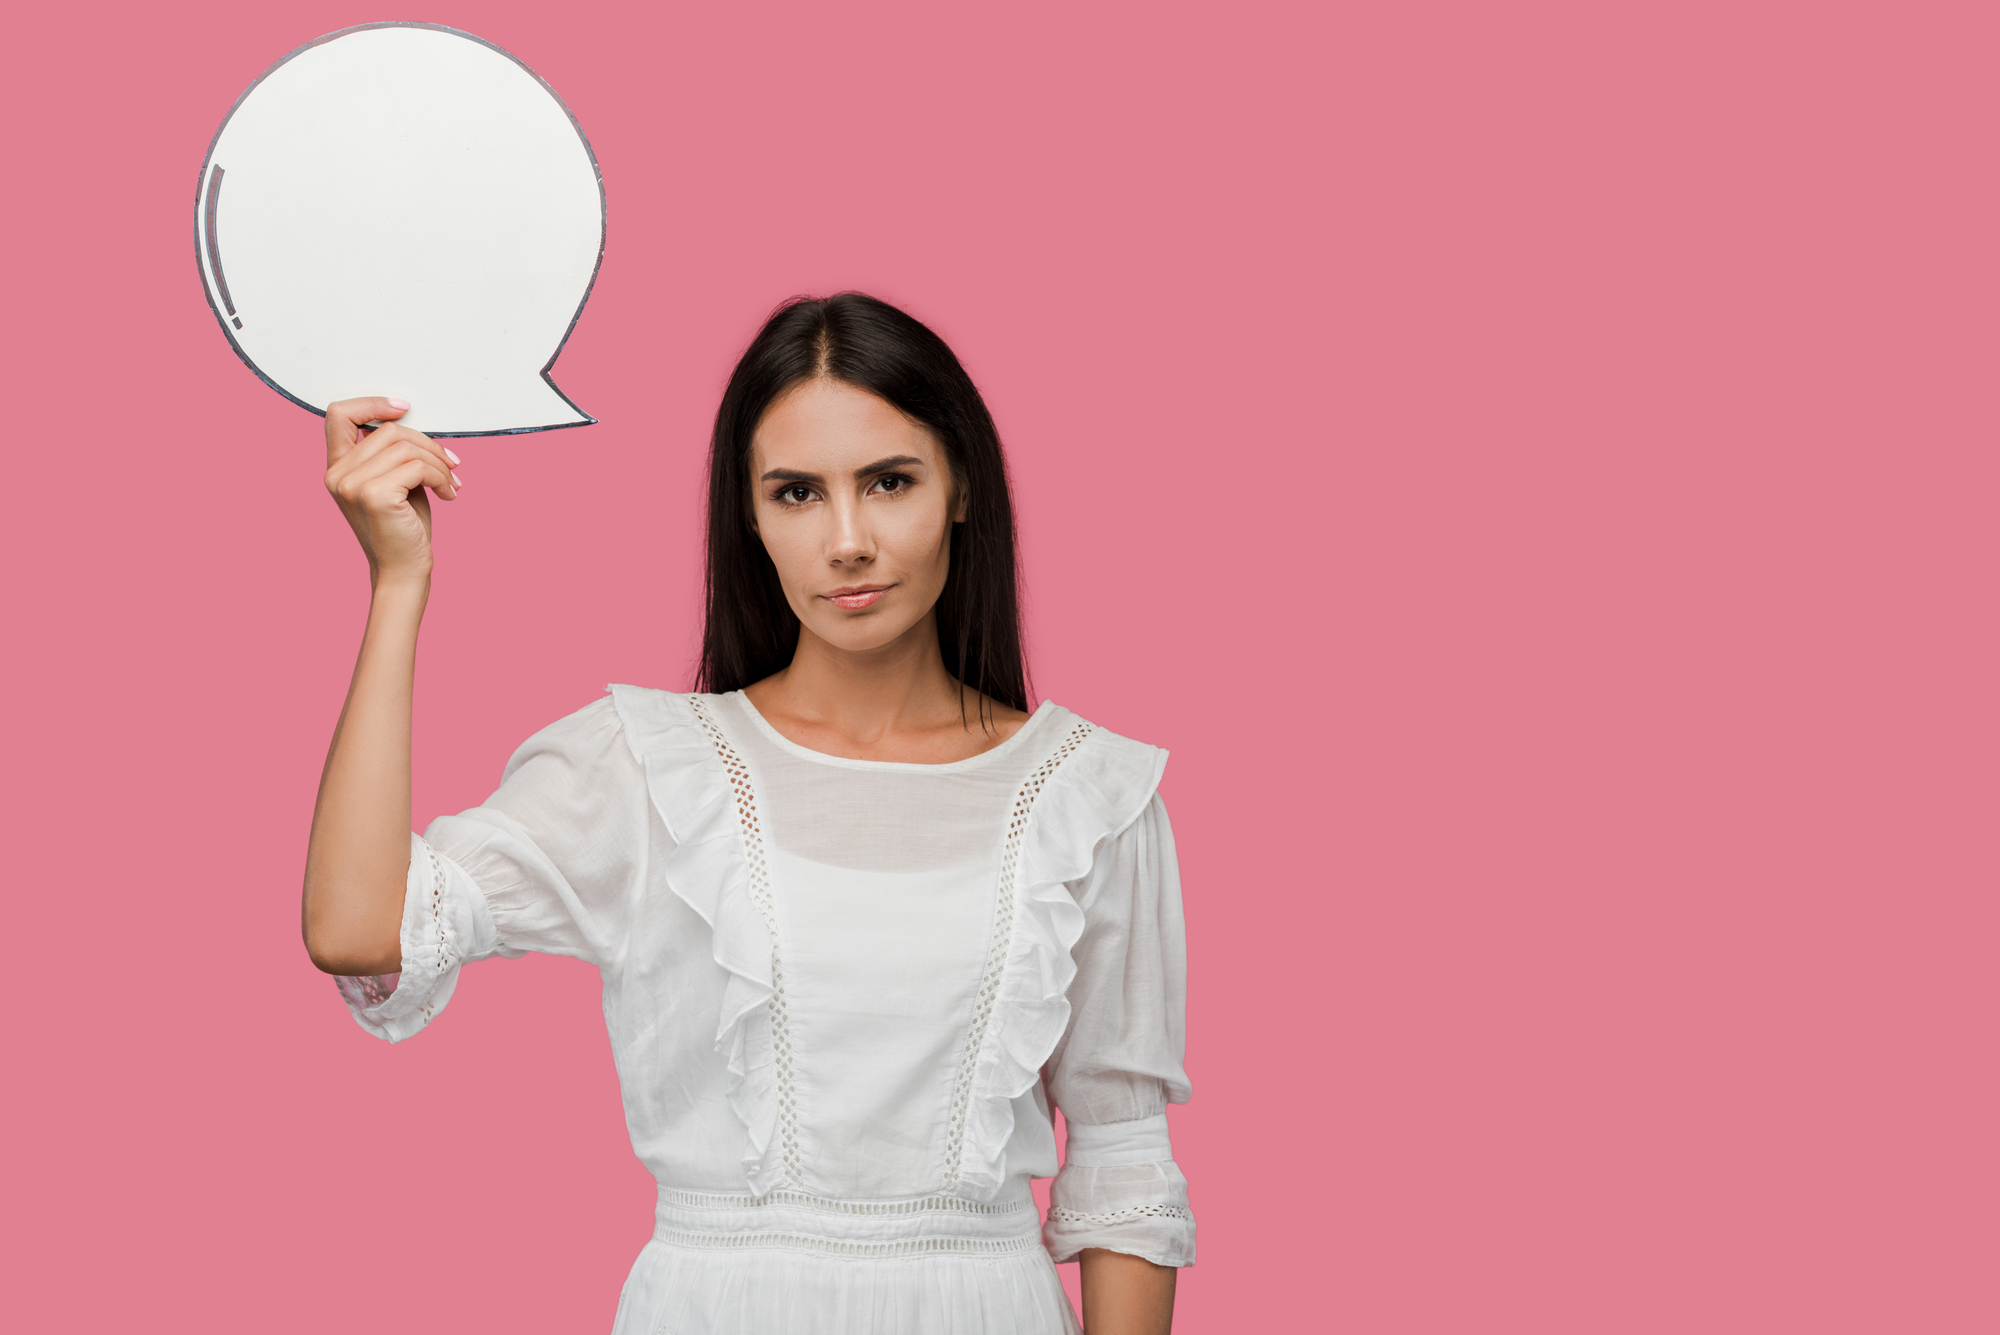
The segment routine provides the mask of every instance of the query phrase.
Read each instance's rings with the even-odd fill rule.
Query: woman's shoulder
[[[690,701],[698,697],[691,693],[613,682],[604,688],[605,693],[595,706],[608,709],[629,727],[664,719],[681,719],[687,715]]]
[[[697,697],[678,692],[623,684],[610,684],[597,699],[547,725],[523,742],[508,763],[509,773],[535,757],[555,753],[579,765],[591,759],[644,762],[647,751],[657,749],[663,738],[695,722],[690,702]]]
[[[1062,744],[1077,748],[1087,739],[1094,749],[1108,755],[1114,755],[1129,763],[1145,765],[1163,764],[1169,753],[1165,748],[1117,733],[1052,700],[1045,700],[1037,713],[1047,711],[1050,734],[1062,737]]]
[[[1116,733],[1050,701],[1044,706],[1051,714],[1047,736],[1055,740],[1044,766],[1050,770],[1048,780],[1059,801],[1088,809],[1099,836],[1119,834],[1141,814],[1156,792],[1170,754],[1166,749]]]
[[[606,695],[550,723],[530,736],[517,747],[507,763],[505,772],[508,776],[538,758],[552,758],[566,762],[573,767],[587,767],[592,758],[616,758],[628,748],[623,736],[625,729],[611,697]]]
[[[645,794],[667,819],[677,836],[701,823],[692,814],[727,805],[728,783],[703,732],[697,711],[704,696],[623,684],[611,684],[598,699],[548,725],[521,745],[507,764],[506,780],[531,766],[517,781],[552,784],[593,793],[608,800],[615,794]]]

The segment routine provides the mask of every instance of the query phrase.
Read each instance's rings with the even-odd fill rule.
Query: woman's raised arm
[[[372,595],[367,625],[348,695],[330,746],[315,808],[303,887],[301,928],[313,964],[327,973],[352,976],[394,973],[401,967],[400,928],[410,849],[410,736],[415,651],[432,569],[430,507],[425,487],[448,501],[457,495],[456,455],[418,431],[392,424],[411,406],[397,399],[367,398],[335,402],[326,411],[327,485],[369,559]],[[363,424],[372,420],[390,423],[363,435]]]

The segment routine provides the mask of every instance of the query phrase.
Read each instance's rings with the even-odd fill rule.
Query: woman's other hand
[[[328,464],[325,483],[356,535],[369,561],[372,582],[428,578],[431,570],[431,513],[426,487],[446,501],[458,494],[457,455],[421,432],[393,423],[411,407],[399,398],[369,397],[338,401],[328,406],[325,423]],[[369,431],[363,425],[373,420],[384,424]]]

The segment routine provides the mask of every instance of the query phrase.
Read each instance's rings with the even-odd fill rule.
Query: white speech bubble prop
[[[540,431],[594,422],[554,385],[548,374],[589,295],[602,254],[606,220],[601,175],[581,128],[552,88],[508,52],[469,34],[431,24],[383,22],[332,33],[286,56],[244,91],[218,131],[201,174],[195,214],[196,249],[209,300],[238,355],[273,389],[317,414],[339,399],[375,394],[400,396],[414,405],[402,421],[436,436],[472,436]]]

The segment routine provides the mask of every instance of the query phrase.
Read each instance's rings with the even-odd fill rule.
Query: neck
[[[894,642],[868,651],[844,650],[802,628],[794,658],[787,668],[749,689],[753,702],[768,713],[766,706],[866,745],[896,734],[958,724],[961,708],[976,722],[979,699],[965,692],[946,670],[938,644],[935,613],[927,615]]]

